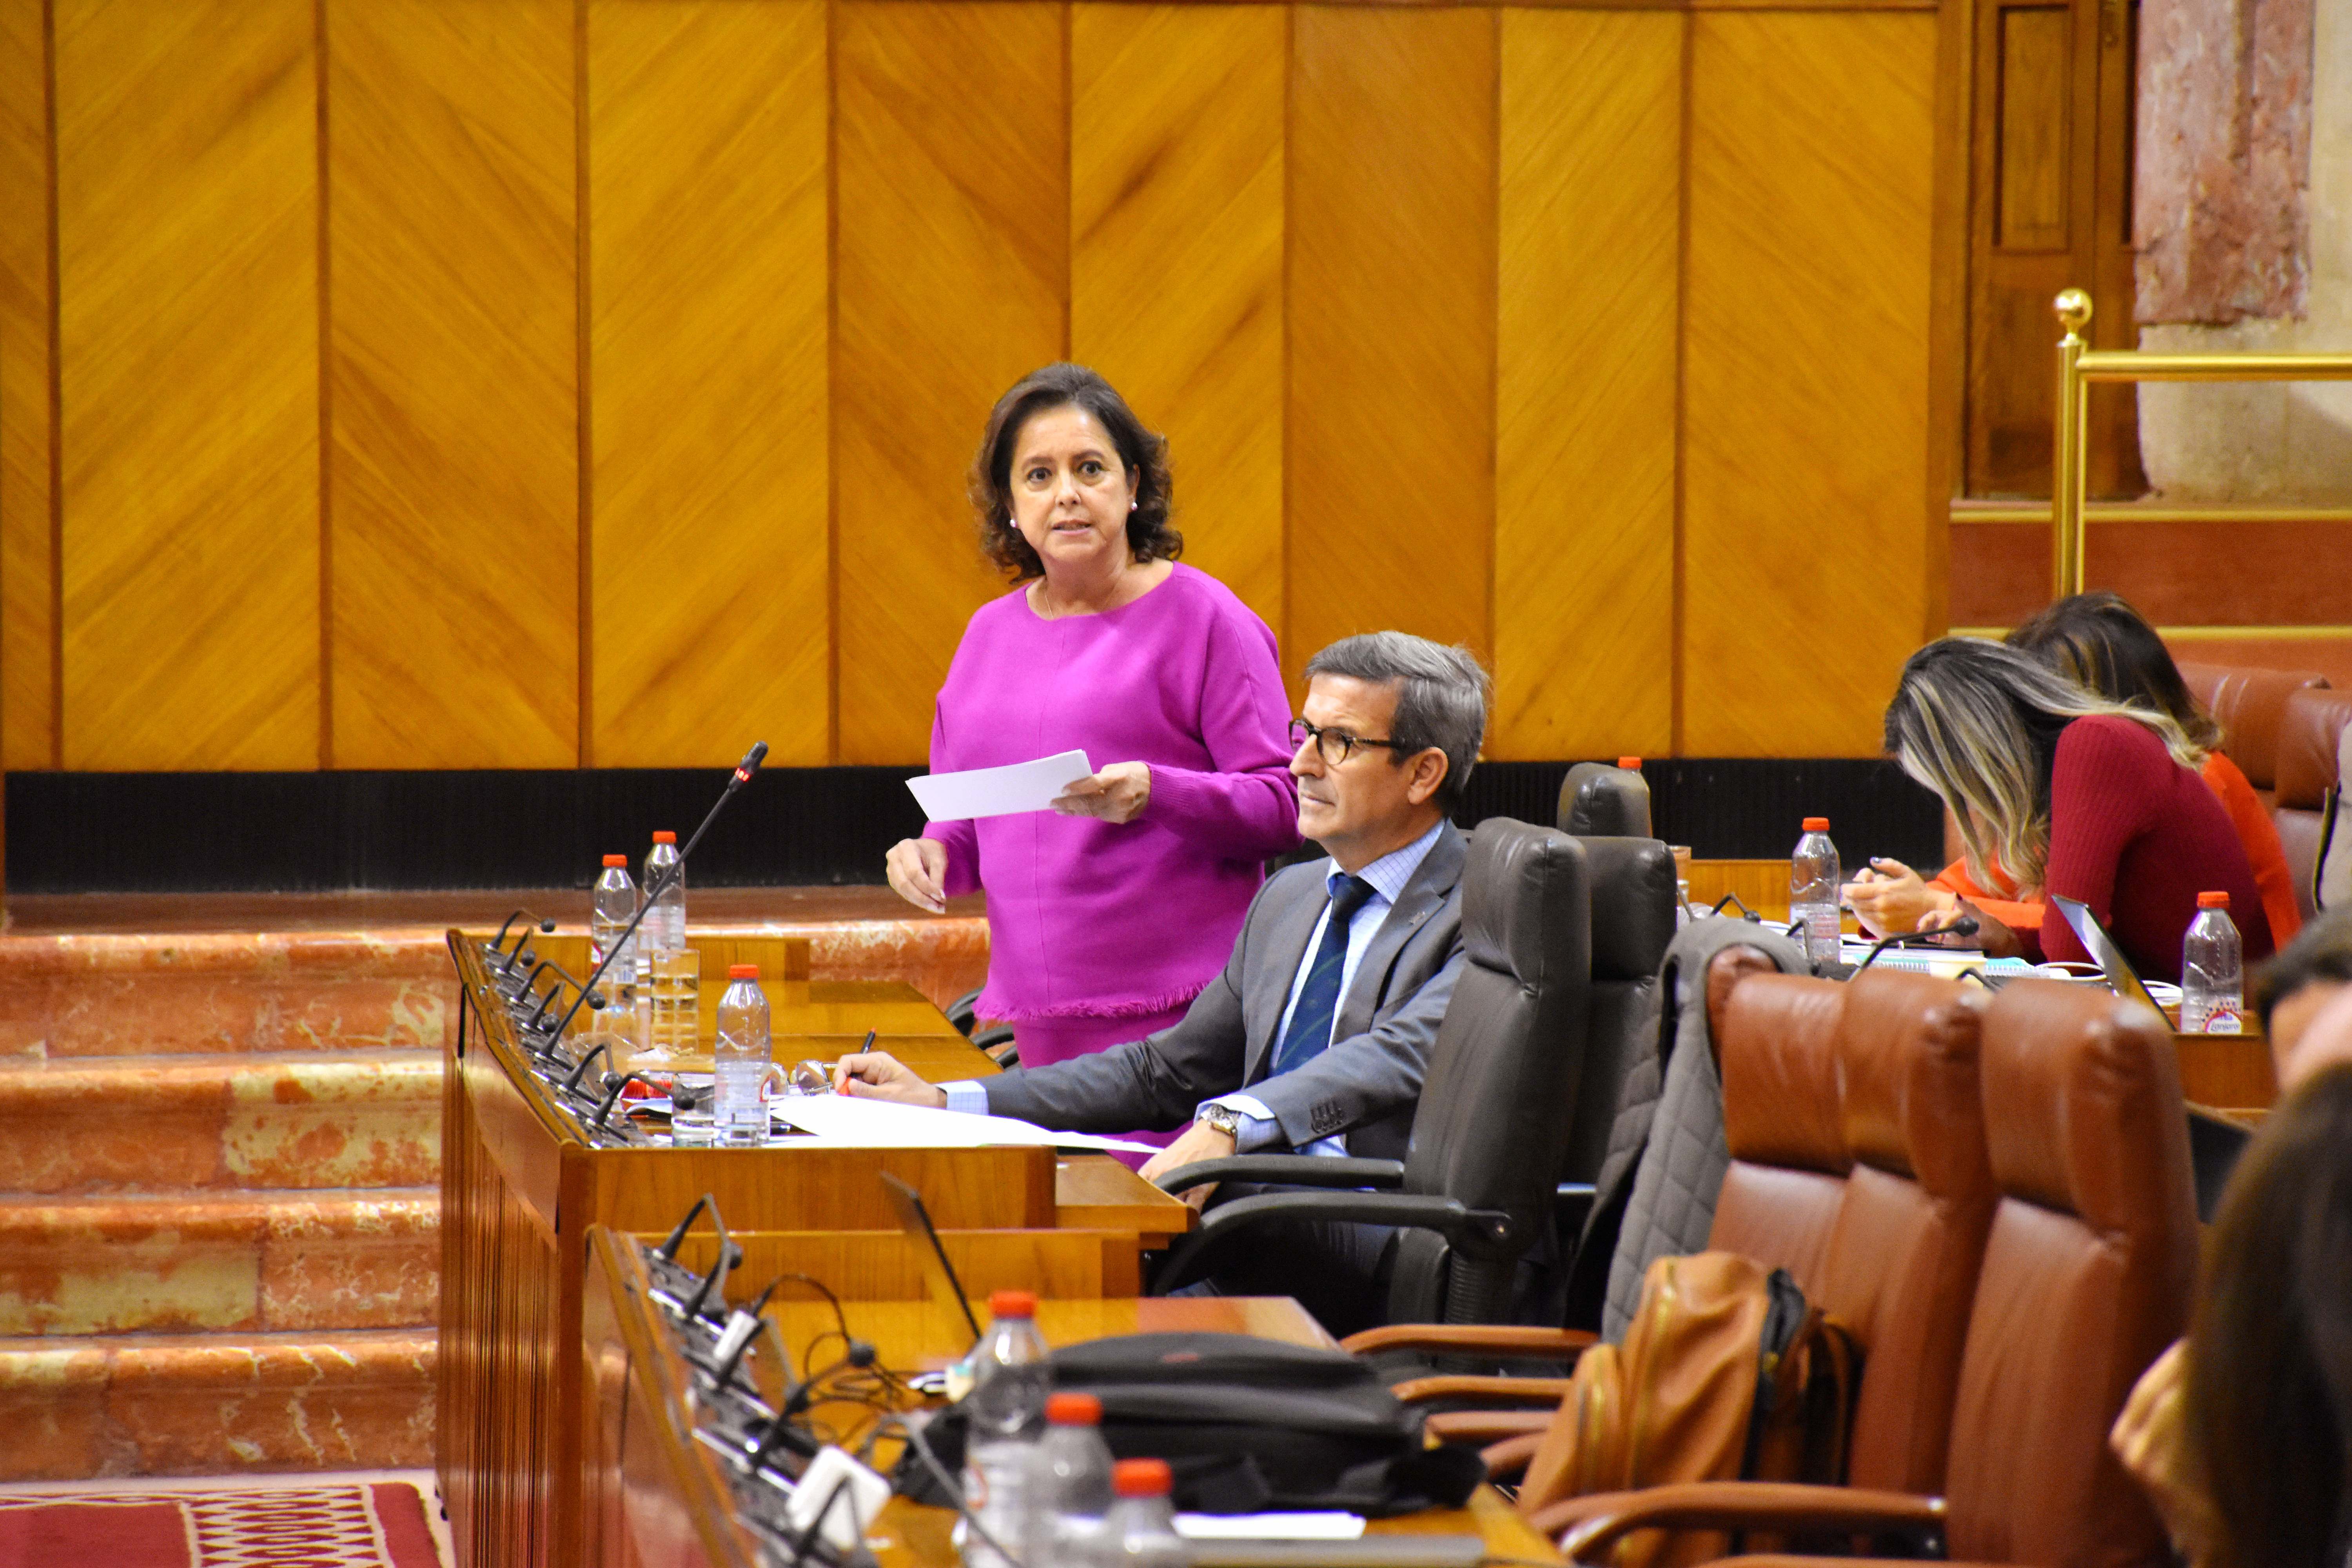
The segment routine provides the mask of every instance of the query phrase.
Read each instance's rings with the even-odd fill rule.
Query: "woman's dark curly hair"
[[[1037,414],[1074,406],[1088,414],[1108,433],[1134,484],[1136,504],[1129,518],[1126,535],[1135,562],[1179,558],[1183,538],[1169,522],[1172,492],[1164,437],[1147,430],[1117,391],[1094,370],[1059,362],[1029,374],[1005,393],[993,406],[970,471],[968,488],[984,554],[1015,584],[1043,575],[1043,563],[1016,527],[1007,526],[1012,514],[1011,470],[1020,433]]]

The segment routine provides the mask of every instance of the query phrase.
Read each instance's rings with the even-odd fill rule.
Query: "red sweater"
[[[2252,868],[2226,810],[2199,774],[2178,764],[2153,731],[2127,719],[2096,715],[2074,721],[2060,735],[2052,785],[2051,843],[2043,882],[2045,892],[2074,897],[2089,906],[2144,980],[2179,981],[2183,941],[2200,890],[2225,889],[2248,966],[2273,954],[2274,943]],[[2045,914],[2038,936],[2047,959],[2084,961],[2088,957],[2053,905]],[[2031,949],[2034,933],[2020,932]]]

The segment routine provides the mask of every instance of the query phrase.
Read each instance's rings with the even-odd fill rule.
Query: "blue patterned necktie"
[[[1276,1050],[1269,1077],[1291,1071],[1327,1048],[1331,1041],[1349,943],[1349,931],[1353,918],[1375,891],[1370,883],[1353,875],[1342,875],[1331,895],[1328,916],[1285,1034]]]

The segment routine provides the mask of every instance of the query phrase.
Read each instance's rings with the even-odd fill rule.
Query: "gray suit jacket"
[[[1277,1028],[1318,921],[1328,903],[1328,859],[1286,868],[1268,881],[1254,900],[1229,963],[1177,1024],[1148,1038],[1041,1068],[1016,1071],[982,1080],[992,1111],[1060,1130],[1110,1133],[1139,1128],[1170,1130],[1189,1122],[1201,1101],[1245,1088],[1274,1113],[1291,1146],[1346,1132],[1350,1153],[1364,1157],[1402,1159],[1430,1052],[1464,960],[1460,884],[1467,841],[1448,823],[1373,937],[1340,1004],[1331,1047],[1291,1073],[1265,1078]]]

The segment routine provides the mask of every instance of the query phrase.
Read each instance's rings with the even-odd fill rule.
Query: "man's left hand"
[[[1110,764],[1094,774],[1066,786],[1065,793],[1051,803],[1053,809],[1061,815],[1089,816],[1115,824],[1127,824],[1141,815],[1148,805],[1151,785],[1150,764],[1139,761]]]
[[[1179,1138],[1142,1166],[1139,1173],[1149,1182],[1188,1164],[1233,1156],[1236,1151],[1234,1136],[1215,1129],[1204,1121],[1195,1121]],[[1218,1184],[1205,1183],[1193,1186],[1179,1195],[1196,1211],[1202,1210]]]

